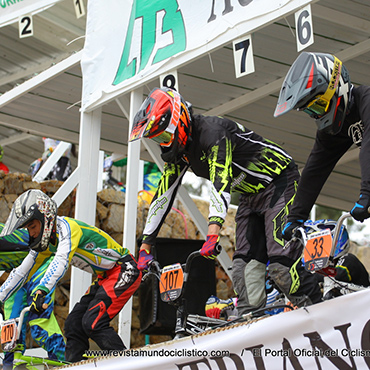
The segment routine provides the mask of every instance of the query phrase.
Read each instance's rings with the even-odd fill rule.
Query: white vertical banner
[[[233,42],[233,47],[234,61],[236,79],[246,75],[254,72],[255,70],[254,64],[252,43],[252,39],[251,35],[249,35],[238,39]]]
[[[299,52],[314,43],[313,27],[312,22],[312,18],[311,5],[309,4],[295,13],[296,37],[297,47],[297,51]]]

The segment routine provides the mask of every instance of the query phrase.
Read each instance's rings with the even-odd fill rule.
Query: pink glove
[[[207,235],[207,238],[200,251],[200,254],[204,257],[210,259],[215,259],[220,252],[221,252],[221,248],[218,243],[219,243],[220,237],[217,235]]]
[[[141,249],[139,253],[138,263],[137,265],[138,269],[142,271],[144,270],[148,270],[148,266],[150,261],[153,260],[153,257],[151,253],[146,249]]]

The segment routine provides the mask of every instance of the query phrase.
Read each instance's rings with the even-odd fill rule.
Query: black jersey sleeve
[[[318,130],[316,137],[315,143],[304,168],[299,182],[297,191],[291,211],[288,217],[288,221],[303,220],[308,220],[310,212],[322,188],[338,161],[352,145],[352,140],[346,135],[341,133],[335,136],[327,134]]]
[[[159,231],[172,207],[174,201],[179,187],[186,172],[189,166],[184,163],[176,164],[166,163],[157,189],[149,208],[148,214],[143,234],[143,242],[151,245],[155,243],[155,239],[159,232]]]

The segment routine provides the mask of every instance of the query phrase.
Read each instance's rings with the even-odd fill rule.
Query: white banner
[[[18,18],[24,15],[29,14],[35,14],[44,10],[45,10],[61,0],[0,0],[0,27],[2,27],[13,23],[18,22]]]
[[[92,360],[76,367],[83,369],[106,370],[123,368],[133,370],[146,369],[177,370],[235,370],[274,370],[278,369],[311,370],[356,370],[370,368],[370,319],[369,314],[370,300],[369,289],[304,308],[268,317],[252,323],[237,324],[233,327],[211,331],[205,334],[182,339],[125,351],[111,351],[109,358]]]
[[[316,0],[158,0],[154,1],[138,0],[90,0],[88,4],[86,38],[84,53],[82,58],[83,86],[82,109],[86,111],[136,87],[170,70],[174,70],[188,62],[203,55],[286,15]]]

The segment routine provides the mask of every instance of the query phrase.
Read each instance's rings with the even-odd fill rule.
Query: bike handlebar
[[[352,217],[351,213],[347,212],[347,213],[342,214],[340,218],[338,220],[333,231],[333,239],[331,253],[330,255],[333,255],[337,243],[339,238],[341,227],[342,226],[345,219]]]

